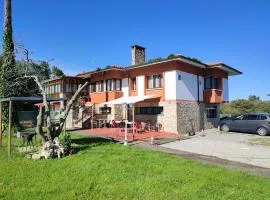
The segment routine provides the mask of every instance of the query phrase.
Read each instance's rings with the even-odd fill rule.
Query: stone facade
[[[219,119],[217,118],[207,118],[206,113],[206,104],[199,102],[177,102],[177,132],[185,134],[199,131],[203,129],[207,129],[212,128],[217,126],[218,124]],[[217,116],[219,116],[219,106],[217,106],[217,110],[218,110]]]
[[[135,121],[142,121],[147,122],[152,124],[159,123],[163,124],[164,131],[169,132],[173,132],[181,134],[186,134],[190,132],[195,132],[199,131],[203,129],[207,129],[217,127],[219,120],[218,118],[211,119],[206,117],[206,104],[197,102],[176,102],[170,101],[172,102],[148,103],[140,103],[136,104],[136,107],[148,107],[163,106],[163,113],[156,115],[149,115],[135,114]],[[218,111],[217,116],[219,116],[219,107],[217,104],[217,109]]]
[[[101,113],[100,108],[103,107],[104,107],[104,105],[100,105],[96,104],[98,105],[94,105],[94,109],[95,117],[96,119],[100,119],[115,120],[122,120],[123,118],[123,110],[122,105],[108,105],[106,106],[111,108],[111,112],[107,114],[105,114]]]

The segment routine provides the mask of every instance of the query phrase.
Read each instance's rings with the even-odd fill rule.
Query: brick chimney
[[[131,46],[131,53],[132,59],[131,63],[132,65],[136,65],[145,63],[145,48],[138,45],[135,45]]]

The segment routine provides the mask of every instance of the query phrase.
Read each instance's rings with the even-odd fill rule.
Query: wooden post
[[[91,129],[93,129],[93,122],[94,118],[93,120],[94,114],[94,104],[92,104],[91,111],[91,116],[92,114],[91,121]],[[96,128],[97,128],[97,127],[96,126]]]
[[[134,125],[135,119],[135,102],[132,107],[132,111],[133,121],[133,138],[134,136],[135,131],[134,127],[135,123]]]
[[[2,140],[3,136],[2,129],[2,102],[0,102],[0,145],[2,145]]]
[[[9,123],[8,136],[9,134],[8,143],[8,155],[10,158],[11,154],[11,146],[12,130],[12,102],[10,99],[9,104]]]

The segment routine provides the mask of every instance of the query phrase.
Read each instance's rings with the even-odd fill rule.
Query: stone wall
[[[177,122],[176,107],[176,103],[174,102],[161,102],[159,103],[138,103],[134,106],[139,107],[149,107],[162,106],[163,108],[163,113],[156,115],[149,115],[135,114],[135,121],[141,121],[152,124],[161,123],[163,126],[164,131],[169,132],[177,132]]]
[[[217,118],[211,119],[206,117],[206,106],[204,103],[194,102],[177,102],[177,129],[178,133],[185,134],[199,131],[203,129],[207,129],[215,127],[217,127],[219,119]],[[219,116],[219,105],[218,108],[217,106],[218,110],[217,116]]]
[[[107,114],[103,114],[100,112],[100,108],[103,107],[104,107],[104,105],[100,105],[96,104],[98,105],[94,105],[95,113],[95,118],[98,119],[116,120],[122,120],[123,118],[123,112],[122,105],[106,105],[111,108],[111,113]]]

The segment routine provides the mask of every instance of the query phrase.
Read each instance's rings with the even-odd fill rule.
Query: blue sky
[[[223,1],[206,0],[202,1],[168,0],[164,1],[154,0],[138,0],[134,1],[120,0],[82,0],[78,1],[70,0],[24,0],[13,0],[13,17],[14,39],[18,42],[22,42],[27,48],[32,50],[32,58],[39,60],[55,60],[50,64],[55,64],[71,75],[112,64],[119,65],[129,65],[131,60],[130,51],[130,45],[137,44],[145,46],[147,59],[158,57],[165,57],[171,53],[178,53],[188,56],[198,58],[203,61],[221,61],[243,72],[243,75],[231,77],[229,82],[230,92],[230,99],[245,98],[254,93],[264,99],[270,99],[266,94],[270,93],[270,4],[270,0],[244,1],[235,1],[231,0]],[[3,0],[0,0],[1,4],[0,10],[3,11]],[[2,28],[3,20],[1,16],[0,23]]]

